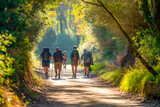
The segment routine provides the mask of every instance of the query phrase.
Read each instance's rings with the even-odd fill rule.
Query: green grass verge
[[[104,66],[106,66],[104,62],[100,62],[102,63],[95,63],[95,65],[91,66],[92,68],[92,72],[97,73],[99,77],[106,81],[110,82],[114,85],[116,86],[120,86],[120,89],[125,91],[128,92],[132,92],[140,94],[143,94],[144,88],[145,90],[145,86],[149,81],[153,81],[156,84],[160,85],[160,75],[156,78],[149,72],[145,68],[141,66],[141,67],[126,69],[122,69],[124,70],[118,69],[120,68],[111,71],[111,70],[106,69],[106,67]],[[160,65],[158,65],[153,68],[160,74]]]

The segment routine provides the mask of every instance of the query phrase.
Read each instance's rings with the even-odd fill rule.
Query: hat
[[[74,44],[73,48],[77,48],[76,44],[75,46]]]
[[[66,51],[62,51],[65,53],[66,53]]]
[[[56,50],[59,50],[59,47],[56,47]]]
[[[83,51],[87,51],[85,48]]]

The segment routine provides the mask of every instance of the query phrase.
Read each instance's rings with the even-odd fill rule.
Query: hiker
[[[50,66],[50,59],[52,59],[52,56],[50,52],[49,53],[49,48],[43,48],[43,51],[40,56],[40,59],[42,59],[42,67],[44,67],[45,77],[46,78],[48,78],[48,69]]]
[[[84,67],[85,77],[87,74],[87,78],[89,78],[90,65],[93,64],[93,60],[91,52],[84,49],[84,52],[81,58],[84,62]]]
[[[63,53],[63,68],[66,69],[66,63],[68,62],[68,58],[67,53],[65,50]]]
[[[77,49],[77,46],[75,45],[74,44],[73,49],[70,55],[71,60],[72,72],[73,73],[72,78],[76,78],[77,69],[78,63],[79,60],[79,66],[80,64],[80,60],[79,53]]]
[[[60,76],[62,65],[63,56],[62,58],[62,52],[57,46],[56,51],[55,53],[54,51],[53,58],[53,63],[55,60],[55,67],[54,65],[55,69],[55,78],[57,78],[57,70],[59,70],[58,73],[58,78],[60,78]]]
[[[84,55],[85,55],[87,50],[85,49],[84,48],[83,53],[81,57],[82,62],[83,60],[83,65],[84,63]],[[84,67],[84,72],[86,77],[86,67]]]

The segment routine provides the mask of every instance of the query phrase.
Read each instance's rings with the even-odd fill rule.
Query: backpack
[[[78,56],[78,51],[77,50],[73,50],[71,56],[71,60],[74,61],[78,61],[79,55]]]
[[[57,62],[61,62],[63,60],[62,56],[62,52],[63,51],[59,50],[55,52],[55,61]]]
[[[84,56],[84,62],[87,63],[91,63],[92,59],[91,54],[89,51],[87,51]]]
[[[63,59],[67,59],[67,54],[65,52],[63,55]]]
[[[50,48],[43,48],[43,53],[42,58],[45,62],[46,61],[50,60],[49,49]]]

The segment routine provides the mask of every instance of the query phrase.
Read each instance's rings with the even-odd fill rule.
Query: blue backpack
[[[43,48],[43,51],[42,58],[45,62],[46,61],[50,60],[49,49],[50,48]]]

